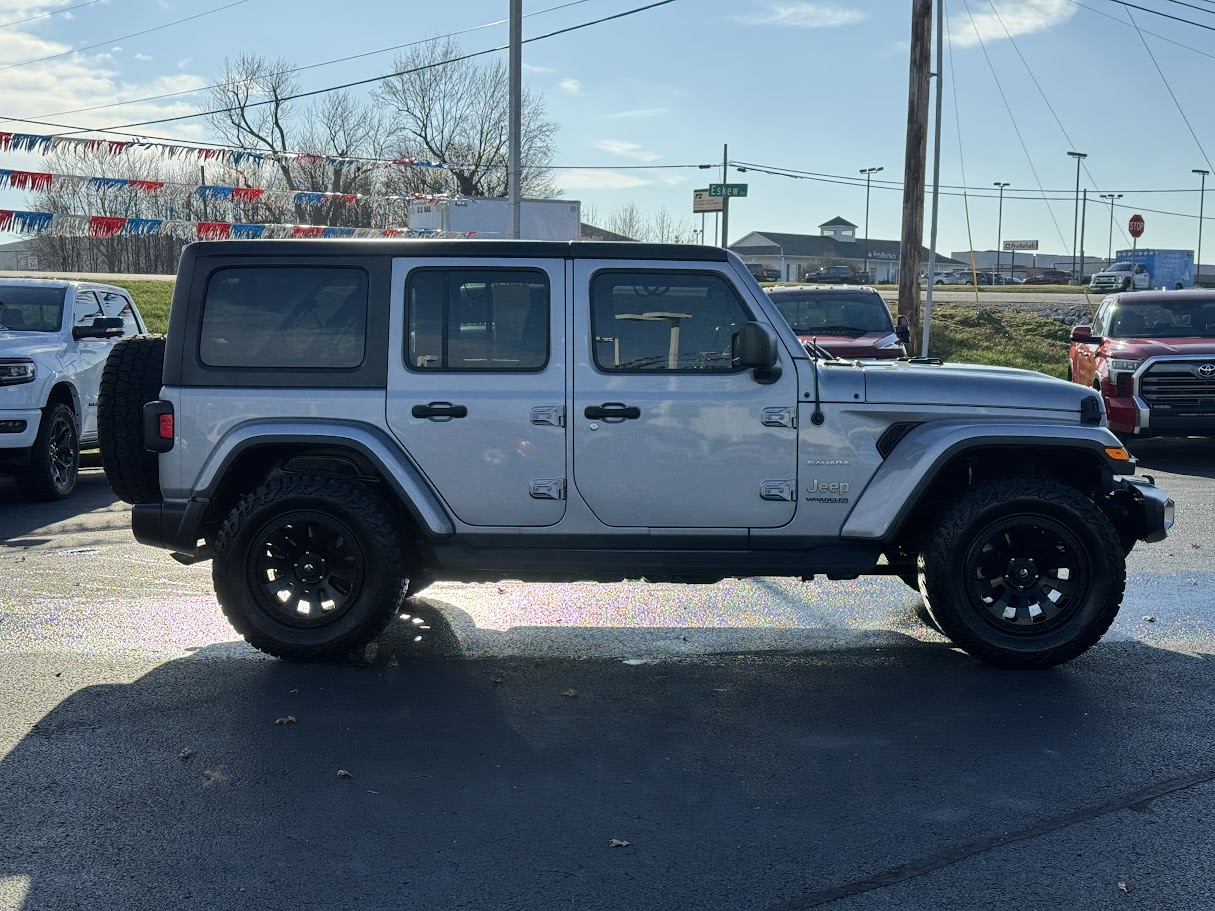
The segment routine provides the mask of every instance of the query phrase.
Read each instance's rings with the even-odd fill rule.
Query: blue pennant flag
[[[339,238],[354,237],[356,229],[352,227],[327,227],[323,229],[321,237],[326,238]]]
[[[158,234],[162,223],[162,219],[128,218],[124,227],[123,234],[128,235],[149,235]]]
[[[99,177],[93,177],[88,180],[89,187],[101,188],[105,189],[126,187],[130,181],[126,179]]]
[[[20,211],[14,211],[10,226],[11,230],[21,233],[40,234],[48,230],[54,217],[52,213],[47,213]]]
[[[234,239],[258,239],[262,237],[266,228],[266,224],[232,224],[230,231],[230,237]]]
[[[297,192],[294,197],[294,204],[301,205],[318,205],[325,201],[327,194],[314,192]]]
[[[232,194],[232,188],[220,186],[203,185],[196,188],[194,192],[197,196],[208,199],[230,199]]]

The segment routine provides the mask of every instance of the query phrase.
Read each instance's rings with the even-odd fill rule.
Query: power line
[[[291,74],[355,60],[455,37],[507,23],[507,18],[493,21],[441,35],[375,50],[277,71],[268,75],[272,77]],[[33,115],[37,117],[62,116],[184,96],[194,95],[206,91],[238,84],[234,81],[201,86],[196,88],[73,109]],[[594,0],[572,0],[555,6],[525,14],[524,19],[583,4]],[[25,120],[12,122],[37,122]],[[91,0],[91,2],[102,2],[102,0]]]
[[[1211,31],[1215,31],[1215,26],[1204,24],[1187,19],[1175,16],[1147,7],[1140,6],[1123,0],[1109,0],[1109,2],[1116,3],[1124,7],[1138,10],[1179,22],[1180,22]]]
[[[1139,29],[1145,34],[1150,35],[1158,39],[1211,59],[1215,59],[1215,54],[1210,53],[1180,42],[1161,34],[1144,29]],[[1075,5],[1095,14],[1103,17],[1124,27],[1134,27],[1129,23],[1110,14],[1097,9],[1077,0],[1067,0]],[[1215,0],[1209,0],[1209,2],[1215,3]]]
[[[1051,115],[1055,121],[1070,148],[1077,148],[1068,133],[1061,119],[1055,110],[1029,64],[1003,20],[993,0],[988,0],[988,4],[1025,69]],[[1085,159],[1081,159],[1081,164],[1085,173],[1095,188],[1099,183],[1094,179]],[[1126,234],[1120,224],[1119,228],[1123,236],[1126,240]],[[952,65],[952,49],[951,51],[951,67]]]
[[[90,128],[93,132],[114,133],[134,127],[154,125],[211,116],[273,104],[277,104],[384,81],[388,79],[411,74],[507,50],[510,45],[501,45],[496,47],[469,53],[417,67],[346,83],[237,106],[144,121],[121,124],[108,128]],[[628,10],[525,39],[524,44],[536,42],[627,17],[672,3],[677,0],[657,0],[648,4]],[[82,132],[87,130],[75,130],[71,132]],[[248,0],[236,0],[243,3]]]
[[[75,5],[28,17],[3,23],[0,23],[0,28],[5,28],[65,13],[74,10],[93,5],[97,3],[105,2],[105,0],[89,0]]]
[[[1144,47],[1147,52],[1188,129],[1209,169],[1215,170],[1188,118],[1174,93],[1168,80],[1156,59],[1144,36],[1138,29],[1130,9],[1126,9],[1127,15],[1139,35]]]
[[[84,51],[147,34],[200,18],[249,2],[249,0],[236,0],[234,2],[161,25],[126,35],[93,44],[75,48],[60,53],[11,64],[0,66],[0,71],[7,70],[72,55]]]
[[[1213,10],[1208,7],[1204,7],[1196,6],[1190,3],[1184,2],[1184,0],[1167,0],[1167,1],[1181,6],[1190,8],[1208,14],[1215,14],[1215,10]]]
[[[1064,247],[1068,246],[1043,187],[1041,181],[1009,103],[977,26],[967,0],[963,0],[963,4],[966,9],[977,40],[986,60],[996,86],[1027,160],[1031,171],[1038,186],[1049,214]]]

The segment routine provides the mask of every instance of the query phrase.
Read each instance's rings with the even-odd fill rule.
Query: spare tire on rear
[[[144,448],[143,423],[143,404],[158,399],[162,383],[165,343],[164,335],[142,335],[123,339],[117,342],[108,357],[103,371],[98,402],[98,431],[102,464],[111,488],[120,499],[130,504],[155,503],[162,501],[159,474],[158,455]]]

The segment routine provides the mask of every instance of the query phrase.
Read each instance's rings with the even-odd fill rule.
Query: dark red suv
[[[1024,283],[1030,285],[1065,285],[1070,283],[1072,279],[1071,275],[1067,272],[1059,270],[1043,270],[1027,278]]]
[[[1067,378],[1098,389],[1104,397],[1110,426],[1115,432],[1140,436],[1179,436],[1215,434],[1215,292],[1197,290],[1113,294],[1102,301],[1091,326],[1078,326],[1073,330]]]
[[[769,296],[803,342],[813,342],[831,354],[843,358],[898,358],[906,355],[907,330],[903,326],[896,329],[885,301],[874,289],[865,287],[847,288],[836,286],[788,286],[766,289]]]

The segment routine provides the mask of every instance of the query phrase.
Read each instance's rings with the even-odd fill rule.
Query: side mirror
[[[77,340],[86,339],[96,339],[109,338],[121,336],[124,328],[124,323],[121,317],[97,317],[90,326],[74,326],[72,332],[73,338]]]
[[[906,345],[910,344],[910,325],[907,316],[899,316],[895,330],[896,336],[901,344]]]
[[[759,322],[749,322],[742,325],[734,335],[733,341],[732,362],[736,368],[770,368],[777,364],[778,356],[777,339],[771,328]]]
[[[1078,326],[1073,327],[1070,338],[1072,342],[1087,343],[1094,341],[1091,326]]]

